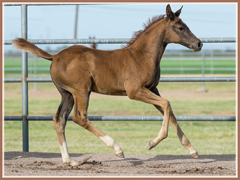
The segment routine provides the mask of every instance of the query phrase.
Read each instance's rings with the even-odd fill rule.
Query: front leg
[[[181,144],[186,148],[189,150],[190,154],[193,158],[199,158],[198,154],[194,147],[192,146],[190,142],[186,136],[183,132],[178,124],[173,112],[171,110],[170,117],[171,115],[170,120],[170,122],[174,129],[177,134]],[[164,115],[164,112],[160,106],[154,105],[160,112]],[[159,96],[160,96],[159,92],[156,87],[155,89],[154,87],[153,93],[154,93]],[[152,148],[150,145],[150,149]]]
[[[129,86],[129,89],[127,89],[127,94],[129,97],[131,99],[140,101],[158,106],[163,110],[164,114],[164,118],[163,120],[161,129],[157,137],[149,142],[149,149],[153,148],[154,147],[158,144],[164,139],[167,138],[168,134],[168,129],[169,123],[171,116],[171,111],[172,113],[171,107],[169,101],[159,96],[152,92],[148,89],[144,87],[140,88],[136,89],[138,90],[130,89],[133,86]]]

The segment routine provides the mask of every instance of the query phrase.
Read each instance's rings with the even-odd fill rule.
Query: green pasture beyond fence
[[[235,52],[213,52],[215,51],[210,52],[206,52],[202,52],[196,53],[173,52],[169,52],[164,54],[160,64],[161,68],[161,74],[236,74],[236,56]],[[35,57],[29,54],[28,65],[28,70],[29,76],[33,76],[37,77],[37,74],[49,74],[49,69],[51,62],[44,60],[41,58]],[[6,77],[9,74],[21,74],[21,55],[5,54],[4,65],[4,71]]]

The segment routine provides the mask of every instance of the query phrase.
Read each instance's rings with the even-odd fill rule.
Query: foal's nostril
[[[201,48],[202,46],[202,44],[200,40],[198,43],[198,48]]]

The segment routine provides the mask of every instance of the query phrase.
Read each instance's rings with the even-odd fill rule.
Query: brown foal
[[[164,116],[161,129],[157,137],[149,142],[148,150],[150,150],[168,136],[168,126],[170,121],[177,134],[182,145],[190,151],[190,155],[194,158],[198,158],[198,153],[184,134],[177,122],[170,105],[169,101],[161,97],[156,87],[158,85],[160,77],[160,60],[168,43],[177,43],[192,49],[192,51],[200,51],[202,47],[202,43],[190,30],[179,17],[182,8],[173,14],[169,4],[166,9],[166,16],[161,16],[155,17],[145,25],[145,29],[136,33],[135,35],[124,48],[111,51],[98,50],[79,45],[75,45],[67,48],[55,55],[52,55],[40,49],[33,44],[22,38],[15,39],[12,43],[17,49],[21,49],[46,59],[52,61],[50,69],[51,78],[61,95],[61,103],[53,119],[61,151],[63,162],[72,166],[77,166],[79,163],[71,159],[68,152],[65,136],[65,128],[68,117],[74,104],[73,121],[86,129],[98,137],[110,147],[114,149],[117,156],[124,157],[122,150],[113,139],[97,128],[89,121],[87,113],[89,98],[91,91],[98,93],[110,95],[127,95],[130,99],[140,101],[154,105]]]

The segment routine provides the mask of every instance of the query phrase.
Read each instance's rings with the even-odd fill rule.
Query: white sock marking
[[[69,156],[66,142],[63,142],[62,146],[61,144],[60,147],[61,153],[63,161],[64,162],[69,162],[70,160],[70,156]]]
[[[106,143],[106,145],[114,149],[116,153],[121,152],[122,152],[121,148],[120,148],[114,140],[114,138],[113,140],[110,136],[106,135],[107,136],[101,137],[99,138]]]

